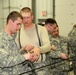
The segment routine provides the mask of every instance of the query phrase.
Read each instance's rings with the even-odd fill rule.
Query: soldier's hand
[[[56,50],[56,48],[53,44],[51,47],[52,50]]]
[[[36,61],[39,59],[40,55],[40,48],[38,47],[34,48],[33,49],[34,57]]]
[[[35,61],[35,59],[34,54],[30,54],[28,51],[28,53],[23,55],[25,59],[26,60],[30,60],[31,62]]]
[[[66,54],[65,53],[61,53],[60,57],[63,59],[67,59],[68,58]]]
[[[30,51],[35,47],[31,45],[27,45],[23,47],[22,50],[26,50],[28,52]]]

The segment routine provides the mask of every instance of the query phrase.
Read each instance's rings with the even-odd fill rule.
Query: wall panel
[[[53,10],[53,3],[52,5],[53,1],[52,3],[53,0],[36,0],[36,23],[38,23],[38,19],[47,19],[49,17],[54,17],[52,16]],[[43,15],[42,11],[43,12],[47,13],[45,14],[47,15]]]
[[[0,32],[3,27],[3,21],[2,14],[3,16],[2,9],[2,0],[0,0]]]
[[[76,19],[76,8],[75,10],[76,6],[76,0],[56,0],[55,5],[55,18],[58,23],[58,24],[60,28],[60,34],[63,35],[67,36],[69,32],[72,28],[75,23]]]
[[[1,23],[2,21],[1,25],[2,23],[3,27],[0,26],[0,28],[4,28],[4,27],[6,24],[6,19],[8,15],[11,11],[19,11],[19,13],[21,8],[26,6],[31,8],[31,3],[32,5],[31,0],[13,0],[15,1],[11,0],[0,0],[1,5],[0,3],[1,7],[0,6],[2,13],[2,17],[1,15],[2,20]]]

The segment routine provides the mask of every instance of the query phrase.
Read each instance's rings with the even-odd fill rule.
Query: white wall
[[[53,6],[52,2],[53,4],[52,0],[36,0],[36,23],[38,23],[38,19],[45,19],[51,17],[52,17],[53,13],[53,7],[51,6]],[[42,11],[45,11],[46,13],[46,15],[44,16],[42,15]]]
[[[2,11],[2,0],[0,0],[0,32],[3,27],[3,22]]]
[[[57,20],[60,30],[60,34],[63,35],[67,36],[69,32],[72,28],[76,21],[76,0],[56,0],[55,4],[56,2],[55,7],[55,12],[56,10],[55,15],[55,19]]]

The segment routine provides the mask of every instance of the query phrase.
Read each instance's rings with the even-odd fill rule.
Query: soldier
[[[50,37],[56,27],[57,26],[57,22],[53,19],[51,18],[47,18],[49,19],[46,19],[44,27],[47,29],[49,35]]]
[[[75,38],[76,34],[76,24],[75,24],[72,29],[69,33],[68,35],[69,37],[73,37],[74,36]]]
[[[15,35],[20,28],[20,27],[22,23],[22,19],[23,19],[21,15],[17,11],[13,11],[8,15],[7,20],[7,24],[4,30],[1,31],[0,36],[0,75],[28,75],[28,73],[26,73],[25,72],[27,71],[28,67],[24,67],[23,64],[23,62],[24,64],[27,60],[34,61],[34,59],[33,54],[28,53],[28,54],[21,55],[20,52],[19,47],[18,49],[17,45],[15,41],[15,36],[17,35]],[[25,48],[26,47],[21,48],[24,50]],[[26,74],[22,74],[24,73],[25,73]]]
[[[52,65],[50,65],[50,69],[49,70],[51,74],[51,75],[68,75],[68,72],[66,70],[68,70],[69,67],[68,67],[69,65],[68,64],[70,63],[65,61],[65,59],[67,59],[69,57],[67,55],[68,54],[68,49],[67,49],[67,41],[66,40],[68,39],[65,37],[59,35],[59,29],[56,22],[55,21],[53,21],[54,23],[52,24],[51,19],[49,19],[49,21],[47,20],[45,21],[45,25],[46,25],[46,23],[48,23],[49,22],[49,25],[52,25],[52,27],[54,27],[53,25],[54,24],[54,25],[56,24],[56,27],[55,28],[53,28],[53,30],[52,33],[49,33],[50,34],[50,37],[49,38],[50,38],[50,44],[53,45],[56,47],[56,50],[52,50],[50,53],[47,53],[47,61],[49,61],[50,60],[50,64],[52,64]],[[48,28],[48,30],[50,30],[51,31],[51,29]],[[46,29],[47,29],[47,26]],[[46,22],[46,21],[48,21]],[[63,60],[64,60],[64,61]],[[60,62],[59,62],[60,61]],[[67,66],[68,65],[68,66]]]
[[[70,55],[73,57],[72,60],[74,72],[74,75],[76,75],[76,23],[73,27],[73,28],[68,35],[70,39],[68,43],[69,51],[70,49],[72,54]]]
[[[45,60],[45,56],[46,58],[45,53],[46,53],[50,51],[51,45],[50,47],[49,37],[46,29],[45,28],[45,27],[38,25],[33,23],[33,15],[32,10],[28,7],[23,7],[20,12],[23,17],[23,24],[20,30],[20,36],[16,39],[18,40],[18,44],[22,44],[21,45],[22,48],[25,44],[26,46],[26,51],[32,53],[34,52],[35,53],[37,57],[35,62],[31,63],[33,64],[32,69],[34,65],[35,67],[35,69],[36,69],[37,69],[37,70],[34,71],[37,71],[35,72],[39,75],[44,75],[48,74],[49,75],[49,73],[46,66],[44,69],[44,67],[39,69],[38,70],[37,67],[38,68],[44,66],[45,64],[44,65]],[[18,38],[20,37],[20,43],[18,39]],[[32,50],[33,48],[33,52]]]

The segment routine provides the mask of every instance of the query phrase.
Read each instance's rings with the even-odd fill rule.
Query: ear
[[[10,24],[12,24],[13,22],[10,18],[8,22]]]

